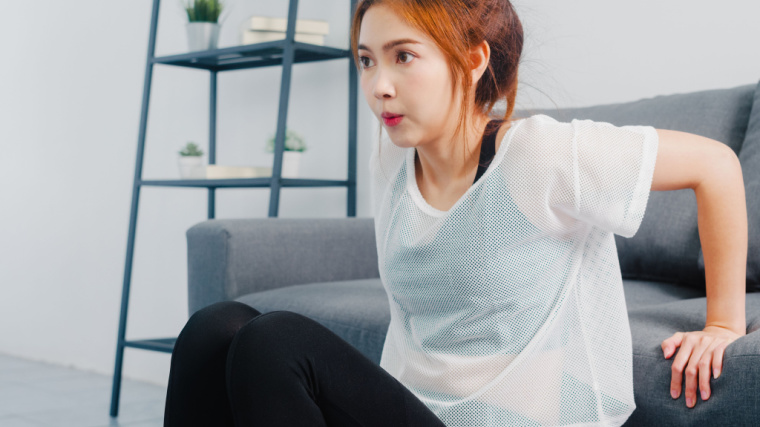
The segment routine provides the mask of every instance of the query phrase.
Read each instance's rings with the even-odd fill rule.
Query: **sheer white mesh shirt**
[[[422,198],[415,179],[414,148],[397,148],[383,132],[379,151],[375,140],[369,164],[380,275],[390,303],[391,319],[379,365],[405,385],[448,426],[610,426],[623,424],[634,410],[631,337],[614,234],[632,238],[640,226],[648,200],[659,140],[652,126],[621,126],[587,120],[560,122],[543,114],[512,122],[485,174],[446,212],[434,208]]]

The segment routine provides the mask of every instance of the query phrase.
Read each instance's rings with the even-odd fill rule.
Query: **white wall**
[[[740,0],[728,0],[720,3],[704,0],[645,0],[621,2],[598,0],[555,1],[549,0],[519,0],[513,1],[523,22],[526,35],[526,44],[520,72],[522,91],[518,93],[517,107],[551,108],[553,100],[560,107],[594,105],[629,101],[661,95],[730,87],[757,83],[760,78],[760,57],[753,53],[755,42],[760,39],[760,29],[756,20],[760,3]]]
[[[151,0],[61,2],[53,0],[27,0],[3,4],[4,23],[0,27],[2,62],[0,74],[0,352],[111,375],[113,368],[151,5]],[[724,2],[643,0],[639,2],[515,0],[527,33],[517,108],[580,106],[627,101],[659,95],[752,84],[760,78],[760,57],[753,48],[760,35],[755,19],[760,13],[759,3],[734,0]],[[128,339],[176,336],[187,318],[186,229],[206,218],[206,189],[142,188],[127,333]],[[346,178],[347,60],[294,66],[288,125],[305,136],[309,148],[301,166],[304,177]],[[207,149],[208,74],[202,71],[155,66],[143,177],[148,178],[177,178],[176,151],[190,139]],[[263,152],[265,139],[274,132],[281,69],[276,67],[219,74],[218,164],[234,165],[272,165],[272,156]],[[280,217],[345,217],[345,189],[285,189],[281,196]],[[217,190],[217,218],[266,217],[269,191],[261,189]],[[348,48],[349,1],[302,0],[299,18],[329,20],[332,29],[326,44]],[[162,1],[156,55],[178,54],[185,50],[184,18],[176,0]],[[170,355],[127,348],[123,375],[164,385],[168,379]],[[236,0],[221,31],[220,46],[235,45],[239,26],[250,14],[286,15],[288,2]],[[359,141],[358,216],[370,216],[366,170],[373,119],[360,92]]]

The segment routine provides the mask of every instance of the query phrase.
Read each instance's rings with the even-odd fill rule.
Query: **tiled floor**
[[[0,426],[5,427],[156,427],[162,426],[166,389],[160,386],[126,379],[122,380],[118,417],[109,416],[112,381],[112,377],[27,360],[0,353]]]

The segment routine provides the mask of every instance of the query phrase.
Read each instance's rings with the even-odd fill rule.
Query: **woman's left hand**
[[[724,349],[733,341],[742,336],[730,329],[718,326],[707,326],[702,331],[686,332],[677,332],[672,336],[664,340],[661,344],[665,359],[669,358],[674,354],[677,347],[681,347],[672,364],[672,378],[670,387],[672,396],[675,400],[680,396],[683,373],[686,373],[685,395],[687,407],[692,408],[696,405],[697,382],[701,392],[702,400],[707,400],[710,395],[710,373],[712,364],[713,378],[717,378],[721,374]]]

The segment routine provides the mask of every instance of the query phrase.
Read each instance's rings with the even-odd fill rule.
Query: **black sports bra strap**
[[[503,120],[497,119],[489,121],[483,135],[481,144],[478,169],[473,184],[484,174],[493,158],[495,155],[495,139]]]

